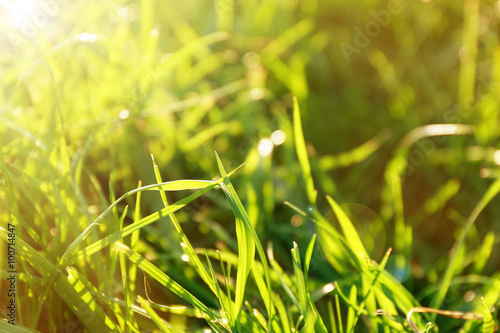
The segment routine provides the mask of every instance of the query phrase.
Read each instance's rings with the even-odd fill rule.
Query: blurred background
[[[0,195],[3,218],[14,203],[43,239],[35,247],[48,256],[64,248],[118,196],[143,184],[155,183],[151,157],[153,153],[164,181],[183,179],[213,179],[219,177],[214,151],[219,154],[228,172],[246,161],[247,165],[231,178],[264,244],[272,240],[277,260],[289,270],[292,240],[306,245],[316,228],[283,203],[287,200],[305,211],[310,205],[296,154],[292,127],[293,97],[297,97],[315,187],[318,191],[317,208],[325,217],[332,215],[324,194],[334,197],[352,216],[372,258],[379,261],[386,249],[395,246],[395,215],[389,187],[390,163],[403,149],[407,163],[401,177],[405,224],[410,226],[411,242],[393,253],[406,258],[406,268],[392,268],[395,275],[425,301],[425,286],[437,282],[461,226],[498,173],[500,121],[499,111],[500,57],[499,41],[500,1],[398,1],[249,0],[122,1],[0,0],[0,133],[2,174],[17,175],[18,185],[3,180]],[[194,246],[235,250],[234,221],[222,191],[212,191],[177,214]],[[477,258],[470,255],[463,270],[488,276],[499,270],[500,200],[496,199],[484,210],[466,241],[469,249],[478,249],[486,242],[490,251],[483,264],[473,265]],[[169,223],[158,223],[145,228],[143,253],[175,278],[187,275],[177,237]],[[62,219],[58,207],[52,205],[53,185],[63,178],[74,182],[58,190],[77,228],[63,240],[53,244],[50,236]],[[339,273],[327,265],[319,252],[310,274],[331,281]],[[158,193],[143,193],[142,217],[164,207]],[[422,127],[431,124],[456,124],[433,132]],[[184,193],[168,193],[169,203],[184,198]],[[440,131],[461,135],[432,136]],[[411,130],[423,128],[422,136]]]

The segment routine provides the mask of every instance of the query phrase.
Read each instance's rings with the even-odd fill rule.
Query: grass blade
[[[235,202],[238,200],[237,195],[229,180],[218,155],[216,155],[219,169],[224,180],[223,188],[231,203],[236,219],[236,229],[238,245],[238,265],[235,296],[234,307],[234,313],[238,319],[242,308],[245,290],[248,276],[254,260],[255,254],[255,243],[248,229],[249,227],[253,228],[253,226],[249,220],[248,216],[241,203]],[[247,224],[246,226],[244,220],[246,220]]]
[[[17,243],[18,258],[26,262],[35,263],[32,266],[37,272],[45,278],[45,283],[56,273],[52,288],[87,328],[90,332],[105,332],[117,328],[110,320],[104,320],[100,317],[95,315],[94,308],[94,302],[88,291],[83,292],[86,296],[82,298],[80,294],[83,289],[81,283],[74,284],[68,278],[57,271],[55,266],[46,259],[37,251],[19,237],[15,238]],[[8,237],[8,231],[0,226],[0,233],[6,240]],[[93,316],[87,316],[90,312]]]
[[[192,201],[199,197],[213,188],[218,185],[218,181],[213,183],[183,199],[169,206],[138,221],[88,246],[84,249],[67,258],[61,259],[61,266],[70,265],[77,261],[95,253],[107,246],[146,226],[161,219],[182,208]],[[78,237],[82,242],[84,238],[80,238],[90,227],[89,227]],[[92,225],[96,225],[95,221]]]
[[[430,304],[430,308],[440,308],[441,305],[448,291],[455,272],[458,255],[471,228],[479,215],[490,201],[500,192],[500,179],[493,182],[487,191],[477,204],[471,213],[464,228],[462,230],[450,253],[450,258],[436,294]]]
[[[169,217],[176,230],[179,234],[183,243],[182,248],[184,252],[188,257],[190,261],[194,266],[197,272],[203,280],[210,288],[215,295],[217,291],[213,288],[216,282],[211,277],[201,262],[194,250],[189,240],[186,236],[181,227],[177,219],[172,212]],[[155,176],[158,183],[162,183],[162,179],[159,170],[158,166],[155,161],[153,155],[151,155]],[[169,207],[166,196],[164,191],[160,191],[160,195],[166,210]]]
[[[293,101],[294,109],[294,119],[293,124],[295,144],[297,156],[300,164],[306,187],[306,193],[310,204],[314,206],[316,198],[316,193],[312,177],[311,170],[304,137],[303,132],[298,102],[295,96]]]
[[[124,253],[130,261],[137,265],[142,270],[147,274],[166,287],[171,291],[191,304],[211,319],[215,319],[216,317],[215,313],[211,310],[185,289],[154,265],[142,256],[121,243],[118,243],[120,251]]]
[[[272,297],[272,292],[270,272],[268,263],[264,251],[257,234],[240,200],[225,171],[218,155],[215,152],[218,165],[222,175],[224,183],[221,185],[230,201],[235,215],[239,215],[240,220],[244,226],[240,227],[241,235],[246,237],[241,241],[249,244],[248,233],[252,239],[250,244],[255,244],[253,249],[244,249],[248,258],[252,257],[253,262],[253,255],[250,256],[250,251],[255,251],[255,246],[264,269],[264,273],[268,292],[268,298],[266,306],[268,310],[268,329],[270,333],[272,330],[271,324],[274,313],[274,309]],[[234,305],[241,310],[241,305]]]
[[[138,300],[141,305],[147,313],[157,326],[162,332],[168,333],[172,332],[171,328],[169,326],[154,310],[150,305],[148,301],[144,299],[140,296],[138,296]]]

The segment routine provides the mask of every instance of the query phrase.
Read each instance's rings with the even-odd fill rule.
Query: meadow
[[[368,0],[188,0],[182,1],[0,0],[0,332],[333,332],[471,332],[492,333],[498,331],[500,287],[500,1]]]

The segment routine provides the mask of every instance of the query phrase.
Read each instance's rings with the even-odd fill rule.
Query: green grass
[[[44,1],[16,22],[16,2],[0,1],[0,215],[0,332],[407,332],[497,332],[500,301],[500,168],[500,97],[500,49],[497,31],[500,14],[497,3],[476,0],[411,2],[364,1],[283,0],[211,1]],[[16,326],[9,324],[10,280],[8,246],[15,232]],[[358,48],[346,58],[342,44]]]

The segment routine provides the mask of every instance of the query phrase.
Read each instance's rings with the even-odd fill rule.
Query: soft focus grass
[[[414,311],[411,318],[418,329],[445,332],[494,332],[497,328],[500,288],[499,115],[500,51],[498,39],[500,4],[489,1],[283,1],[60,1],[41,1],[16,21],[16,2],[0,0],[0,227],[2,248],[6,249],[7,223],[16,224],[17,314],[15,328],[0,320],[1,332],[185,332],[412,332],[405,316],[417,306],[470,314],[457,319],[443,313]],[[6,319],[7,281],[6,254],[0,257],[0,316]],[[350,45],[358,50],[347,57],[341,45]]]

